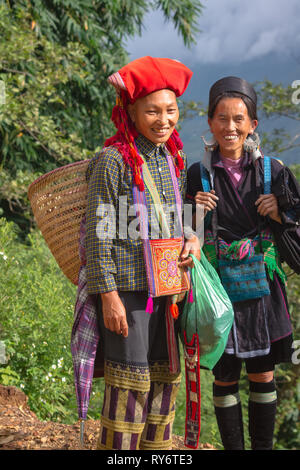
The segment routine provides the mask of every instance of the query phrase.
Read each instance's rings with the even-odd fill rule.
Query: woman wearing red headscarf
[[[113,110],[112,119],[117,129],[116,135],[106,141],[104,150],[91,161],[87,175],[89,188],[86,218],[86,249],[88,290],[90,295],[97,295],[97,304],[101,347],[104,352],[105,393],[101,419],[101,429],[98,444],[98,449],[167,449],[171,447],[171,433],[175,410],[175,399],[180,381],[177,344],[176,322],[170,313],[176,317],[177,308],[174,303],[168,308],[168,296],[155,296],[151,294],[152,266],[145,235],[152,222],[149,211],[153,204],[175,207],[178,202],[177,196],[184,198],[186,179],[186,164],[179,136],[175,128],[179,115],[176,97],[183,94],[193,73],[180,62],[168,59],[145,57],[131,62],[108,79],[117,89],[117,103]],[[185,242],[179,263],[181,269],[188,266],[191,261],[188,255],[191,251],[200,257],[199,240],[192,235]],[[131,210],[138,201],[147,207],[149,213],[141,212],[139,222],[141,232],[137,231],[137,213]],[[176,259],[166,274],[168,282],[176,277],[178,271]],[[171,218],[165,228],[172,240],[175,235],[175,218]],[[146,215],[150,223],[145,224]]]

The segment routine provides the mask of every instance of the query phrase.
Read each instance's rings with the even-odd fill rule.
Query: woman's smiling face
[[[226,97],[220,100],[215,109],[213,117],[208,119],[208,121],[211,131],[219,145],[221,154],[225,157],[233,159],[237,159],[241,157],[243,153],[243,144],[248,135],[253,133],[258,124],[258,120],[252,120],[249,116],[247,107],[242,99]]]
[[[179,113],[175,93],[168,89],[164,89],[152,93],[144,97],[137,100],[133,105],[129,105],[128,111],[132,121],[133,121],[138,132],[143,135],[152,142],[157,145],[167,142],[173,131],[178,121]]]

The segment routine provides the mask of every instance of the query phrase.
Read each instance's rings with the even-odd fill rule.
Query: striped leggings
[[[175,401],[180,383],[180,373],[171,374],[169,370],[169,359],[167,342],[165,308],[166,298],[156,298],[153,302],[153,312],[150,316],[145,310],[147,299],[147,292],[119,292],[120,297],[126,309],[128,327],[128,337],[124,338],[110,331],[104,327],[101,311],[101,303],[99,298],[99,327],[101,339],[104,348],[105,366],[104,370],[105,390],[102,412],[100,433],[98,441],[98,449],[130,450],[139,449],[170,449],[172,442],[172,426],[175,414]]]
[[[105,449],[132,450],[143,449],[147,450],[172,448],[172,426],[175,415],[175,401],[180,383],[180,374],[169,374],[169,363],[161,364],[157,363],[147,368],[140,368],[107,361],[105,365],[105,393],[101,419],[101,426],[97,449]]]
[[[249,434],[251,441],[251,448],[254,450],[271,450],[273,446],[273,437],[277,404],[277,397],[274,379],[265,382],[253,381],[250,374],[249,387],[248,414],[249,422]],[[244,438],[242,412],[241,402],[239,392],[239,382],[220,385],[217,380],[213,385],[213,397],[216,417],[222,442],[225,450],[244,450]],[[255,379],[260,378],[257,373]],[[269,372],[270,376],[273,373]]]

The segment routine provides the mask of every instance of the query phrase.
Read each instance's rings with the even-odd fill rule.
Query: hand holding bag
[[[217,272],[207,260],[202,250],[200,262],[191,254],[195,266],[190,269],[193,294],[193,301],[186,300],[180,322],[181,338],[184,345],[191,342],[194,335],[198,335],[200,357],[202,366],[212,369],[219,360],[225,349],[228,337],[233,321],[233,307],[228,295],[221,282]]]
[[[233,321],[233,307],[216,271],[207,260],[203,252],[201,252],[201,262],[191,255],[194,265],[190,270],[191,276],[192,291],[186,300],[180,322],[180,335],[184,346],[186,381],[186,412],[185,445],[192,448],[197,448],[199,441],[201,422],[200,364],[210,369],[218,362],[226,347],[228,337]]]
[[[239,242],[233,242],[225,256],[220,257],[220,242],[218,235],[217,210],[214,210],[212,217],[212,229],[216,252],[218,260],[218,270],[223,284],[228,295],[232,302],[242,301],[252,299],[256,299],[270,294],[270,290],[266,272],[262,247],[261,228],[261,220],[258,214],[258,231],[260,254],[255,254],[253,246],[249,246],[250,240],[245,239],[245,242],[241,240],[242,245],[238,247],[237,254],[232,247]],[[270,159],[265,156],[264,163],[264,194],[270,194],[271,174]],[[259,193],[260,181],[258,167],[256,165],[256,184]]]
[[[146,310],[150,315],[153,311],[153,297],[167,296],[166,309],[166,323],[168,350],[169,355],[170,369],[172,373],[179,372],[180,368],[179,356],[177,348],[174,321],[178,318],[179,312],[177,304],[178,296],[188,291],[190,287],[189,274],[177,265],[184,244],[184,240],[182,222],[181,218],[182,202],[173,160],[170,154],[166,155],[171,177],[175,196],[177,215],[181,231],[181,236],[176,238],[171,238],[167,220],[160,199],[157,189],[147,165],[146,161],[142,155],[140,155],[144,162],[142,166],[142,174],[143,180],[148,189],[153,202],[158,221],[166,238],[158,239],[150,239],[148,232],[149,227],[147,201],[144,191],[141,191],[137,185],[133,185],[133,198],[137,214],[140,220],[141,234],[143,245],[143,251],[148,287],[148,298]]]
[[[140,218],[141,234],[143,245],[143,250],[147,277],[149,294],[149,305],[146,310],[151,314],[151,302],[152,298],[166,295],[173,296],[188,291],[190,286],[188,273],[178,266],[178,261],[184,245],[184,240],[181,213],[182,204],[177,181],[173,166],[172,158],[167,154],[167,159],[172,179],[176,203],[177,217],[181,231],[181,236],[172,238],[170,232],[166,216],[156,186],[143,156],[141,156],[144,162],[142,168],[142,174],[144,182],[150,194],[153,201],[153,207],[165,238],[150,239],[148,232],[149,221],[148,210],[145,194],[134,185],[133,191],[134,201]]]

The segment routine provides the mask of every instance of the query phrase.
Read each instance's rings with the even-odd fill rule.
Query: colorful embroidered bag
[[[182,203],[177,180],[172,159],[168,154],[167,159],[169,165],[175,196],[178,221],[180,225],[181,237],[171,238],[166,216],[164,212],[156,186],[152,178],[145,159],[142,168],[142,174],[144,182],[152,198],[155,211],[163,233],[166,238],[154,239],[150,239],[148,233],[149,220],[148,211],[145,193],[139,190],[136,184],[133,189],[134,200],[140,216],[141,234],[144,251],[144,257],[148,282],[149,296],[148,312],[151,310],[151,299],[154,297],[179,294],[183,292],[188,291],[190,286],[188,273],[182,269],[178,267],[178,261],[183,247],[184,241],[181,215]]]
[[[262,297],[270,294],[269,284],[267,280],[263,254],[259,254],[242,260],[224,259],[219,259],[219,271],[223,286],[232,302],[248,300]]]
[[[178,294],[186,292],[190,289],[190,278],[189,273],[178,267],[178,260],[184,244],[182,221],[181,217],[182,201],[175,172],[173,160],[171,156],[167,154],[167,160],[170,171],[175,197],[178,220],[180,225],[182,236],[175,238],[171,238],[167,220],[159,196],[157,189],[149,171],[145,159],[142,167],[141,175],[154,203],[157,218],[161,226],[163,234],[166,234],[169,238],[155,239],[149,239],[148,228],[149,221],[145,191],[141,191],[137,185],[133,185],[133,198],[137,214],[140,220],[140,229],[143,246],[144,259],[147,277],[149,295],[146,310],[149,314],[153,312],[153,298],[160,296],[168,296],[166,307],[167,339],[170,367],[170,372],[174,373],[180,371],[179,357],[175,337],[174,320],[178,319],[179,311],[177,305]]]
[[[219,250],[219,239],[217,233],[217,214],[214,210],[212,217],[212,227],[213,237],[215,241],[218,264],[219,275],[231,301],[234,302],[258,298],[271,294],[266,274],[266,271],[263,253],[255,254],[250,249],[245,257],[234,257],[229,251],[228,256],[220,259]],[[269,194],[271,189],[271,162],[270,157],[264,156],[264,194]],[[202,166],[200,168],[203,188],[206,192],[210,187],[206,169]],[[260,229],[259,227],[260,247],[261,243]]]

